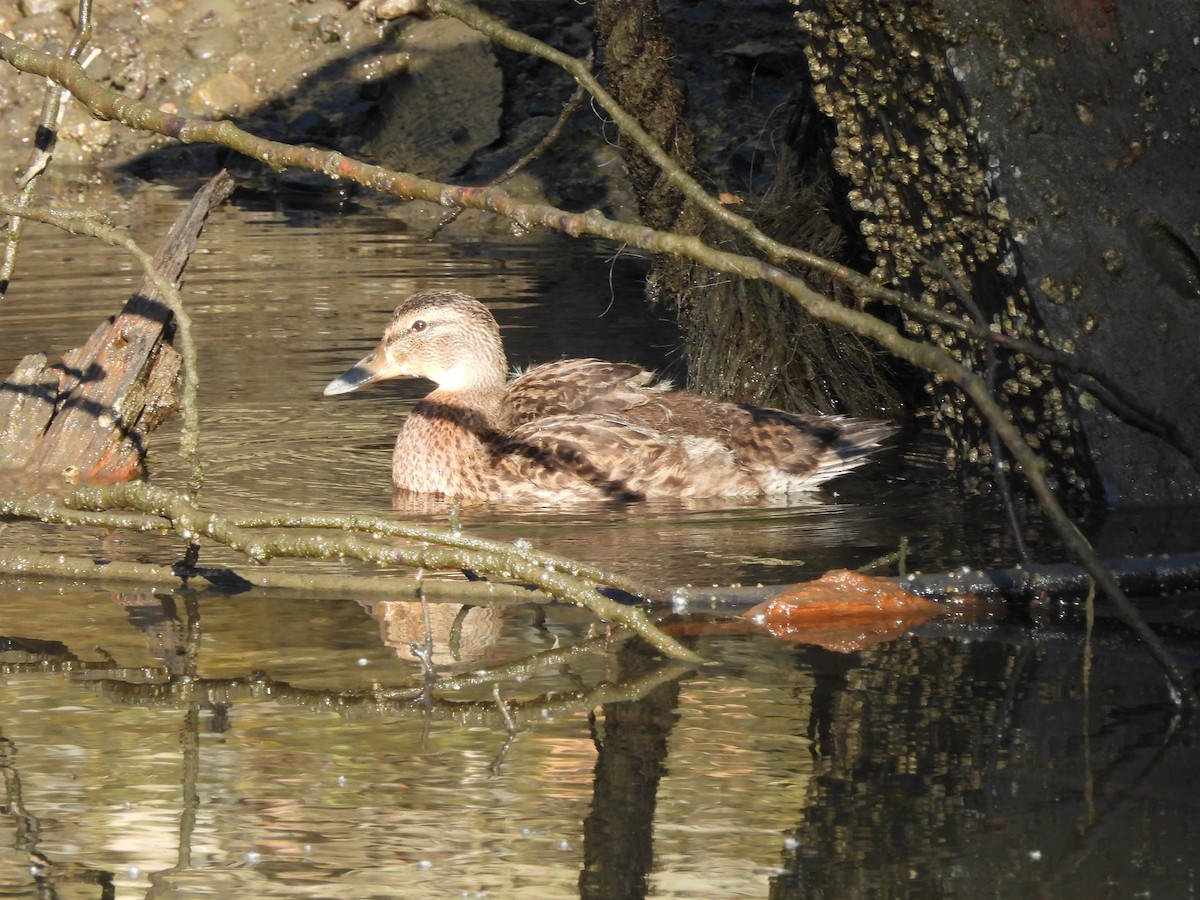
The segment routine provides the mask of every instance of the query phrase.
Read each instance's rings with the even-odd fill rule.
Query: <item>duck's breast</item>
[[[393,484],[396,489],[425,493],[435,493],[458,498],[469,498],[482,491],[484,467],[489,456],[489,447],[494,445],[502,438],[490,426],[485,417],[460,406],[432,401],[427,398],[416,406],[406,421],[397,439],[393,454]]]

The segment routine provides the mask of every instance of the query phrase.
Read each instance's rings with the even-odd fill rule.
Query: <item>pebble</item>
[[[67,41],[74,30],[67,18],[55,12],[28,15],[12,28],[12,35],[16,40],[38,49],[44,49],[49,44],[61,44]]]
[[[425,0],[379,0],[374,9],[374,16],[381,21],[388,21],[411,15],[420,15],[428,12]]]
[[[227,27],[215,27],[203,30],[188,39],[185,44],[186,51],[194,58],[199,59],[227,58],[237,52],[242,47],[242,39],[237,30]]]
[[[238,0],[196,0],[186,5],[186,11],[191,16],[192,27],[201,22],[239,22],[241,12]]]
[[[180,96],[190,95],[194,90],[214,76],[225,72],[227,68],[221,60],[188,60],[183,62],[174,69],[168,82],[171,93]]]
[[[139,11],[142,22],[145,26],[152,28],[164,28],[169,26],[171,20],[170,15],[166,10],[156,6],[152,6]]]
[[[345,12],[345,5],[335,0],[316,0],[318,1],[300,5],[292,17],[291,24],[293,30],[300,31],[315,27],[322,18],[328,16],[336,18]]]
[[[213,76],[202,83],[192,92],[189,105],[199,113],[212,118],[221,118],[245,111],[252,103],[254,99],[253,91],[248,84],[237,75],[230,73],[224,73]]]
[[[86,158],[104,148],[112,141],[113,133],[112,122],[95,119],[91,117],[65,125],[60,132],[60,137],[69,141],[73,141],[79,145],[81,153],[81,158]]]
[[[19,0],[18,7],[22,15],[28,16],[57,13],[67,11],[70,7],[79,5],[73,0]]]

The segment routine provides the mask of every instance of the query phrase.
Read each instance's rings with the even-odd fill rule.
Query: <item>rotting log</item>
[[[180,356],[171,345],[173,317],[154,284],[145,276],[117,316],[99,326],[84,345],[66,352],[59,362],[49,365],[42,354],[26,356],[0,388],[0,470],[34,482],[63,483],[120,483],[143,474],[147,436],[179,406],[178,383]],[[208,215],[233,189],[233,180],[222,171],[198,191],[189,207],[178,217],[154,260],[158,271],[172,283],[178,284]]]

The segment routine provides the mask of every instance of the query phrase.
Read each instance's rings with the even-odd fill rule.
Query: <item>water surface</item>
[[[433,654],[444,684],[425,700],[412,646],[425,636],[421,609],[379,597],[333,596],[133,590],[11,579],[0,582],[0,774],[4,774],[0,890],[12,896],[513,897],[1196,896],[1200,766],[1193,724],[1177,722],[1155,666],[1126,631],[1102,616],[1086,650],[1080,611],[1036,605],[1000,618],[930,623],[891,642],[843,654],[695,617],[674,620],[708,664],[684,674],[636,644],[611,637],[584,612],[554,604],[503,609],[433,607]],[[422,240],[424,217],[363,208],[313,209],[245,196],[215,215],[189,268],[186,295],[200,346],[205,502],[209,507],[390,514],[389,459],[395,432],[426,384],[397,382],[332,400],[320,388],[368,350],[400,297],[420,288],[456,287],[487,299],[499,317],[514,366],[572,355],[630,359],[678,374],[671,327],[640,306],[640,261],[606,248],[543,235],[512,236],[498,223]],[[788,583],[838,566],[860,566],[910,539],[919,566],[1011,565],[1017,556],[992,499],[962,495],[938,477],[935,449],[906,446],[801,504],[615,507],[466,515],[465,528],[614,567],[656,584]],[[0,369],[35,350],[62,353],[118,308],[138,275],[117,251],[31,227],[13,290],[0,308]],[[172,562],[180,552],[174,540],[9,523],[0,540],[79,556]],[[1162,534],[1195,534],[1193,512],[1092,523],[1111,553],[1165,550]],[[150,246],[180,206],[174,191],[144,189],[119,202],[135,233]],[[1173,598],[1147,606],[1191,672],[1196,669],[1196,604]],[[174,422],[155,435],[151,463],[155,482],[182,486]],[[543,665],[494,685],[470,673],[539,655]],[[1032,512],[1027,534],[1039,559],[1058,556]],[[245,564],[230,552],[205,550],[205,561]]]

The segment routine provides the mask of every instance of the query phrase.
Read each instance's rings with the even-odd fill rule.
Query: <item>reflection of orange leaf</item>
[[[776,596],[748,611],[745,617],[763,626],[774,636],[799,642],[814,644],[839,652],[852,652],[897,637],[910,628],[944,612],[944,607],[906,591],[889,579],[875,578],[844,570],[833,570],[818,579]]]

